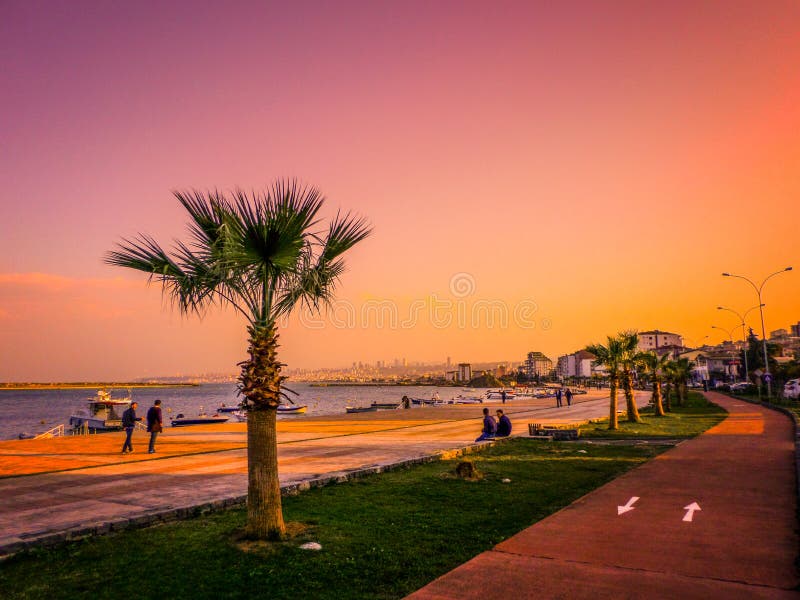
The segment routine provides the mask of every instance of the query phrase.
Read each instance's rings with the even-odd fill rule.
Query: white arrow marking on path
[[[634,510],[633,504],[641,498],[635,496],[630,498],[626,505],[617,507],[618,511],[618,515],[621,515],[629,511]]]
[[[682,520],[685,522],[692,522],[694,512],[702,510],[700,506],[695,502],[689,505],[684,507],[684,510],[688,510]]]

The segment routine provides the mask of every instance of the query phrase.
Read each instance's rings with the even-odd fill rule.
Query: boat
[[[186,417],[180,412],[171,422],[172,427],[198,425],[226,423],[230,417],[218,415],[218,414],[210,416],[204,413],[200,413],[197,417],[192,418],[190,417]]]
[[[502,399],[504,391],[505,391],[505,400],[515,399],[515,393],[511,391],[502,390],[502,389],[497,391],[486,391],[486,399]]]
[[[379,402],[372,402],[371,407],[373,407],[380,410],[381,409],[387,410],[392,409],[396,409],[400,407],[400,403],[396,403],[386,402],[383,403]]]
[[[277,413],[282,415],[297,414],[304,414],[307,409],[307,405],[278,405],[277,409]]]
[[[289,415],[304,414],[307,409],[307,405],[299,405],[293,406],[279,405],[277,408],[277,414],[282,415]],[[239,409],[230,413],[238,422],[247,422],[247,412]]]
[[[354,413],[371,412],[378,411],[377,407],[372,406],[364,407],[354,407],[346,406],[346,413]]]
[[[240,410],[240,405],[230,406],[226,406],[223,402],[216,410],[217,413],[231,413],[236,412]]]
[[[483,403],[483,397],[467,396],[460,395],[453,398],[451,402],[454,404],[476,404]]]
[[[122,415],[132,402],[130,394],[124,398],[113,398],[107,390],[98,390],[96,396],[88,399],[88,408],[80,409],[70,416],[69,425],[74,429],[88,428],[90,430],[103,431],[122,430]]]

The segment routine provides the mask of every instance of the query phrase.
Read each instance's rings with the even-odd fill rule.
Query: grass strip
[[[4,598],[222,598],[400,598],[662,451],[661,447],[617,447],[535,442],[521,437],[469,457],[485,477],[478,481],[467,481],[451,476],[457,461],[429,463],[313,490],[284,500],[284,515],[298,534],[289,541],[264,546],[240,544],[235,538],[246,522],[244,510],[235,509],[184,521],[84,540],[49,549],[41,549],[15,556],[0,565],[0,586]],[[298,549],[304,541],[319,541],[323,549],[317,552]]]
[[[722,421],[728,413],[724,409],[710,402],[701,393],[690,391],[684,405],[678,406],[673,395],[672,410],[663,417],[656,417],[651,407],[640,411],[642,423],[628,422],[620,415],[619,430],[608,430],[608,419],[597,420],[587,425],[581,426],[581,438],[600,439],[663,438],[692,438]],[[624,401],[619,405],[624,408]]]

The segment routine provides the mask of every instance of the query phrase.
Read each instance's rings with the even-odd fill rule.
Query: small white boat
[[[277,414],[281,415],[304,414],[307,409],[307,405],[282,405],[277,406]]]
[[[172,427],[187,426],[195,425],[216,424],[227,422],[230,418],[226,416],[214,415],[210,416],[204,413],[200,413],[197,417],[186,417],[181,413],[171,420]]]
[[[476,404],[483,403],[484,399],[483,397],[471,396],[466,396],[460,395],[453,398],[451,402],[454,404]]]
[[[497,391],[486,391],[486,399],[503,399],[503,392],[505,392],[505,399],[508,400],[515,398],[515,394],[511,391],[503,390],[502,389]]]
[[[130,394],[124,398],[112,398],[110,392],[103,390],[99,390],[95,397],[89,399],[87,408],[78,410],[70,416],[69,425],[75,429],[87,428],[91,430],[103,431],[118,430],[122,428],[122,415],[132,402]]]

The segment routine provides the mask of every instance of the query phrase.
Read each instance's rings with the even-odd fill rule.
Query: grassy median
[[[694,437],[723,420],[727,414],[724,409],[706,400],[704,396],[697,392],[689,392],[684,406],[678,406],[673,395],[672,410],[663,417],[655,417],[652,407],[640,411],[642,423],[629,422],[620,414],[618,430],[608,430],[608,419],[598,420],[581,428],[581,438],[617,439],[636,438],[689,438]],[[624,410],[624,398],[620,397],[620,407]]]
[[[398,598],[418,588],[663,450],[651,447],[603,447],[580,444],[560,444],[516,438],[469,457],[484,477],[474,482],[452,476],[457,461],[435,462],[317,489],[285,499],[284,513],[296,535],[293,539],[278,544],[250,547],[237,541],[237,533],[244,527],[244,510],[231,510],[189,520],[96,538],[16,556],[0,564],[0,586],[4,598],[337,598]],[[300,550],[299,545],[309,540],[321,543],[322,551]]]

